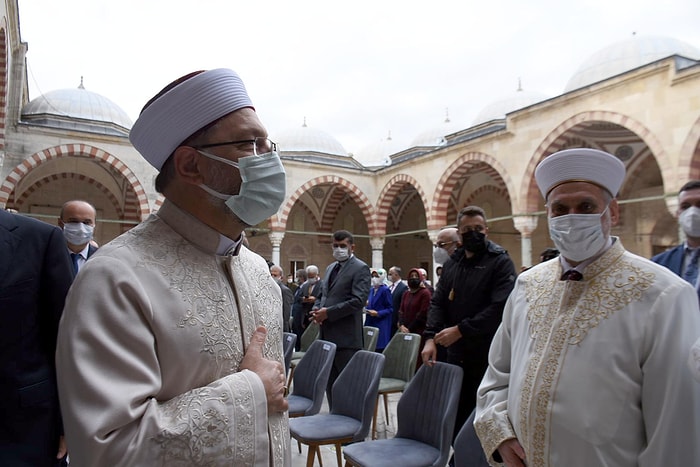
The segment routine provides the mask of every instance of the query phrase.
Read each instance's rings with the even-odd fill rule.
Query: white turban
[[[586,148],[575,148],[557,152],[543,159],[535,169],[535,178],[539,188],[545,200],[550,192],[559,185],[569,182],[588,182],[604,188],[614,197],[617,195],[625,177],[625,165],[620,159],[613,155],[603,151]]]
[[[244,85],[237,73],[228,69],[215,69],[200,73],[182,82],[159,97],[143,110],[131,129],[129,137],[132,144],[153,167],[160,171],[166,160],[183,141],[197,131],[218,119],[234,111],[247,107],[253,107]]]

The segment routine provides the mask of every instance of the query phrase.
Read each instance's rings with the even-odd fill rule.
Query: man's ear
[[[618,224],[620,217],[620,211],[617,199],[616,200],[615,198],[611,200],[609,207],[610,216],[611,222],[611,226],[615,226]]]
[[[202,164],[202,159],[194,148],[187,146],[179,146],[173,154],[173,161],[176,177],[189,184],[198,185],[204,183],[204,178],[202,174],[203,169]]]

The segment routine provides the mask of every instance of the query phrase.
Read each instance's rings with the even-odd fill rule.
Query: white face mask
[[[349,257],[349,249],[347,248],[333,247],[333,257],[338,261],[344,261],[348,259]]]
[[[312,278],[310,278],[306,281],[311,285],[313,285],[317,282],[318,278],[316,277]]]
[[[441,264],[445,264],[450,257],[449,253],[443,248],[434,248],[433,253],[433,258],[435,263]]]
[[[683,231],[687,236],[692,237],[700,237],[700,208],[692,206],[682,211],[679,217],[679,222],[681,226]]]
[[[550,236],[562,256],[567,259],[578,262],[591,258],[605,246],[606,240],[602,227],[601,220],[607,210],[607,206],[601,214],[570,214],[556,217],[548,218]]]
[[[88,243],[93,238],[94,226],[87,225],[79,222],[64,223],[63,230],[64,237],[71,245],[83,245]]]
[[[371,282],[371,283],[373,287],[377,287],[381,286],[383,282],[381,278],[379,277],[372,277]]]
[[[217,156],[202,150],[198,150],[199,153],[209,158],[237,168],[240,173],[242,183],[238,194],[232,195],[220,193],[203,184],[198,186],[214,197],[226,200],[226,206],[242,221],[247,225],[254,226],[267,219],[276,213],[285,198],[286,186],[286,173],[277,152],[270,152],[265,154],[242,157],[236,162]]]

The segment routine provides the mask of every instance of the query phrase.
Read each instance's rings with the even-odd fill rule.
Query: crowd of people
[[[284,270],[247,248],[244,230],[276,214],[284,198],[286,174],[274,142],[270,141],[240,77],[230,69],[193,72],[174,81],[147,102],[130,132],[131,143],[158,172],[156,187],[166,200],[156,214],[99,249],[93,240],[97,211],[87,200],[65,202],[55,226],[0,210],[0,303],[5,316],[0,369],[0,465],[74,465],[82,466],[223,465],[289,466],[291,462],[282,332],[296,332],[298,345],[311,322],[319,326],[319,338],[337,345],[326,394],[333,405],[331,387],[355,353],[364,347],[363,325],[379,328],[376,352],[382,352],[396,332],[422,335],[416,368],[442,361],[461,367],[463,374],[454,437],[471,416],[486,459],[509,466],[700,466],[700,288],[700,181],[690,181],[679,192],[677,218],[686,238],[682,244],[649,260],[629,253],[611,230],[621,220],[617,195],[626,175],[624,163],[610,153],[586,148],[567,149],[545,157],[535,169],[535,180],[546,202],[549,233],[554,247],[542,251],[540,263],[517,274],[507,250],[490,240],[487,213],[477,205],[459,210],[456,225],[440,230],[432,254],[440,275],[432,284],[423,268],[373,268],[356,256],[353,233],[343,229],[333,233],[329,252],[334,259],[322,274],[315,264],[293,272],[293,280],[285,280]]]

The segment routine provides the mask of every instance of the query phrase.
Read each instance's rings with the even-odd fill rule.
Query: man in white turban
[[[275,215],[285,195],[285,173],[275,147],[255,112],[240,77],[231,70],[217,69],[193,73],[174,81],[148,102],[131,130],[130,139],[140,154],[159,171],[155,187],[166,197],[161,209],[142,223],[101,248],[84,267],[69,294],[59,332],[57,355],[59,391],[71,464],[83,466],[190,466],[207,465],[290,466],[290,444],[282,347],[281,291],[269,274],[265,260],[241,245],[243,229]]]
[[[700,314],[694,288],[664,267],[628,252],[610,231],[620,220],[620,209],[615,198],[625,178],[625,165],[611,154],[591,149],[569,149],[545,157],[536,168],[535,177],[546,203],[550,235],[561,256],[557,259],[536,265],[520,275],[504,309],[502,324],[495,336],[489,354],[489,365],[478,391],[475,427],[490,462],[503,462],[509,466],[586,466],[647,467],[700,465],[700,393],[687,366],[690,348],[700,334]]]

